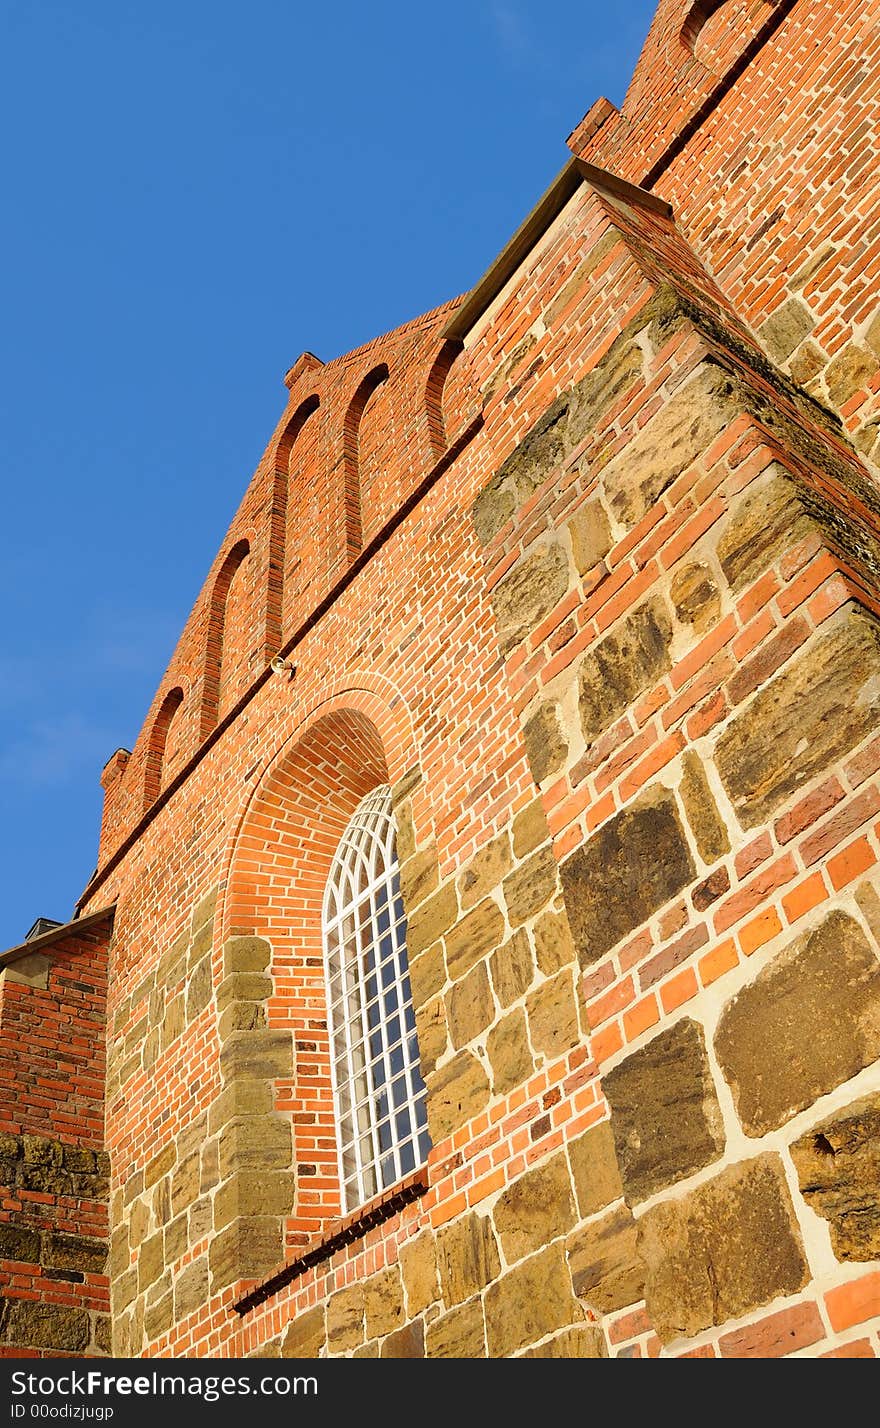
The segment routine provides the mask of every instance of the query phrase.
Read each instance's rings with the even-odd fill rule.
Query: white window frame
[[[340,1186],[344,1214],[357,1209],[425,1164],[430,1147],[425,1106],[426,1092],[420,1069],[406,946],[406,919],[400,892],[395,826],[389,785],[380,785],[361,800],[341,838],[327,878],[322,909],[322,934]]]

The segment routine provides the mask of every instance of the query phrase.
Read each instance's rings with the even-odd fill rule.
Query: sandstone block
[[[880,1056],[880,964],[857,922],[838,909],[814,930],[794,940],[727,1005],[720,1019],[714,1045],[721,1069],[731,1087],[738,1113],[747,1134],[757,1137],[781,1125]]]
[[[802,1195],[813,1209],[830,1223],[832,1247],[838,1260],[859,1262],[880,1259],[880,1095],[874,1094],[848,1105],[820,1122],[790,1147]]]
[[[437,1145],[460,1126],[478,1114],[489,1101],[489,1083],[486,1073],[477,1057],[471,1051],[459,1051],[445,1066],[428,1076],[427,1112],[432,1142]]]
[[[462,977],[478,962],[499,946],[504,936],[504,919],[500,907],[490,899],[486,899],[458,921],[457,925],[448,933],[446,940],[446,959],[449,976],[454,981]]]
[[[517,1009],[507,1015],[492,1028],[487,1037],[487,1050],[492,1072],[492,1094],[503,1096],[527,1079],[534,1068],[533,1059],[527,1036],[525,1015],[523,1009]]]
[[[695,867],[683,833],[672,794],[659,787],[603,825],[590,841],[573,852],[560,866],[560,876],[570,925],[582,966],[593,964],[629,933],[639,927],[694,879]]]
[[[617,1160],[617,1155],[610,1121],[604,1121],[600,1125],[592,1127],[568,1145],[568,1154],[577,1200],[579,1214],[583,1218],[593,1215],[624,1195]]]
[[[607,555],[613,545],[610,524],[606,511],[594,496],[584,504],[567,524],[571,540],[576,567],[580,575],[585,574]]]
[[[646,1266],[645,1306],[657,1333],[664,1342],[694,1334],[746,1314],[779,1296],[794,1294],[808,1282],[809,1275],[781,1162],[777,1156],[769,1154],[735,1165],[682,1198],[661,1203],[650,1210],[639,1220],[639,1249]]]
[[[547,975],[577,962],[578,954],[574,943],[567,914],[547,912],[537,920],[533,931],[536,959],[540,971]]]
[[[331,1353],[340,1353],[355,1347],[364,1341],[364,1284],[356,1282],[332,1294],[327,1303],[326,1319],[328,1348]]]
[[[540,1345],[522,1352],[521,1358],[598,1359],[608,1358],[608,1348],[606,1338],[601,1326],[582,1324],[565,1329]]]
[[[424,1323],[420,1320],[415,1320],[389,1334],[382,1344],[380,1351],[380,1358],[405,1359],[420,1359],[425,1357]]]
[[[541,798],[535,798],[532,803],[518,813],[514,819],[512,829],[514,856],[519,859],[523,858],[549,840],[550,834]]]
[[[566,554],[558,543],[552,541],[541,545],[528,553],[501,580],[490,595],[498,627],[499,641],[504,652],[508,653],[552,611],[569,590],[570,572]]]
[[[448,998],[447,1008],[448,1026],[453,1047],[457,1050],[474,1040],[491,1024],[495,1015],[495,1006],[489,981],[486,963],[479,963],[467,975],[454,985]]]
[[[791,297],[759,327],[758,333],[765,350],[775,363],[784,363],[813,329],[815,322],[811,312],[800,299]]]
[[[721,609],[721,597],[711,568],[705,561],[684,565],[676,571],[670,583],[670,595],[676,615],[680,622],[691,627],[695,635],[702,635],[717,622]]]
[[[683,774],[680,790],[688,820],[695,837],[700,855],[706,863],[712,863],[730,851],[729,837],[708,783],[704,766],[698,754],[690,749],[683,757]]]
[[[403,1287],[399,1265],[393,1265],[369,1277],[364,1283],[364,1307],[367,1338],[372,1339],[389,1334],[400,1328],[404,1321]]]
[[[619,1205],[607,1215],[582,1226],[571,1235],[566,1246],[574,1292],[593,1309],[603,1314],[623,1308],[643,1298],[645,1274],[644,1266],[638,1251],[636,1223],[630,1209]]]
[[[705,1167],[720,1156],[724,1148],[723,1126],[700,1025],[684,1018],[613,1068],[604,1078],[603,1089],[612,1111],[612,1127],[620,1172],[628,1202],[635,1203]]]
[[[576,1047],[581,1041],[581,1035],[576,990],[571,969],[566,968],[538,987],[527,997],[526,1006],[531,1044],[535,1053],[544,1054],[549,1061]]]
[[[271,962],[271,945],[264,939],[253,936],[237,936],[229,939],[224,943],[223,951],[224,971],[225,976],[241,973],[248,974],[261,974],[266,972]]]
[[[471,1211],[460,1219],[440,1228],[436,1236],[437,1259],[442,1297],[448,1308],[460,1304],[482,1290],[496,1278],[501,1267],[497,1244],[491,1221],[484,1216]]]
[[[547,1162],[523,1174],[502,1193],[495,1206],[494,1219],[506,1260],[511,1264],[567,1233],[574,1225],[576,1217],[568,1168],[564,1154],[560,1153]]]
[[[579,713],[583,735],[588,747],[625,712],[639,695],[655,684],[670,667],[669,649],[672,633],[671,620],[660,597],[656,595],[618,623],[613,632],[600,641],[583,659],[579,672]]]
[[[212,1295],[241,1279],[260,1279],[279,1267],[284,1254],[283,1231],[280,1219],[267,1214],[265,1216],[253,1215],[233,1220],[211,1239],[208,1255]]]
[[[475,1298],[428,1324],[426,1334],[427,1357],[432,1358],[486,1358],[484,1315],[480,1298]]]
[[[568,752],[568,745],[560,723],[558,705],[550,699],[541,704],[523,725],[523,736],[531,772],[536,785],[540,785],[548,776],[558,771],[564,765]]]
[[[439,1296],[436,1247],[433,1234],[429,1231],[424,1231],[401,1247],[399,1260],[406,1294],[407,1315],[411,1319],[433,1304]]]
[[[509,871],[512,865],[509,839],[506,833],[494,839],[475,854],[459,875],[458,884],[462,909],[469,909],[496,888]]]
[[[314,1359],[318,1358],[326,1340],[325,1311],[323,1303],[296,1316],[290,1323],[281,1346],[281,1358]]]
[[[523,995],[533,980],[535,967],[528,936],[524,930],[520,930],[492,955],[489,964],[494,991],[502,1008],[506,1008]]]
[[[485,1296],[485,1307],[488,1353],[489,1358],[506,1358],[531,1345],[556,1330],[570,1326],[583,1319],[582,1309],[574,1296],[561,1242],[524,1261],[490,1285]]]
[[[766,822],[772,813],[797,790],[875,730],[880,719],[880,631],[875,620],[847,606],[831,627],[812,642],[758,693],[722,734],[717,745],[715,759],[721,778],[745,829]]]
[[[557,889],[557,865],[552,849],[548,846],[537,851],[505,878],[503,884],[504,895],[511,927],[516,928],[537,914],[553,897]]]

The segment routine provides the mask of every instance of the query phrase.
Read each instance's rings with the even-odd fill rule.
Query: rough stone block
[[[293,1076],[294,1068],[293,1039],[291,1033],[285,1031],[267,1029],[252,1032],[242,1031],[231,1034],[221,1047],[220,1054],[221,1073],[225,1081],[230,1082],[235,1078],[265,1080],[287,1079]]]
[[[628,1202],[635,1203],[705,1167],[720,1156],[724,1148],[724,1130],[700,1025],[684,1018],[613,1068],[603,1079],[603,1089],[612,1112],[612,1126],[619,1167]]]
[[[602,1314],[621,1309],[642,1299],[644,1288],[644,1266],[638,1252],[636,1223],[630,1209],[619,1205],[607,1215],[580,1228],[568,1239],[566,1247],[574,1292],[593,1309]]]
[[[721,597],[711,567],[705,562],[689,563],[675,571],[670,582],[670,595],[676,616],[681,623],[690,627],[694,634],[702,635],[717,622],[721,611]]]
[[[389,1334],[400,1328],[404,1321],[403,1287],[399,1265],[393,1265],[369,1277],[364,1283],[364,1307],[367,1338],[372,1339]]]
[[[779,1296],[795,1294],[810,1280],[782,1165],[777,1156],[770,1154],[735,1165],[682,1198],[661,1203],[645,1213],[639,1222],[639,1249],[646,1266],[645,1306],[659,1337],[666,1343],[680,1336],[690,1337],[733,1318],[742,1317]]]
[[[494,839],[474,855],[457,878],[462,909],[469,909],[496,888],[509,871],[512,865],[509,837],[506,833]]]
[[[442,1297],[448,1308],[460,1304],[478,1293],[494,1280],[500,1271],[500,1261],[497,1244],[491,1221],[485,1216],[470,1212],[458,1220],[440,1228],[436,1237],[437,1259]]]
[[[874,1094],[846,1106],[820,1122],[790,1147],[802,1195],[815,1212],[830,1222],[832,1248],[838,1260],[859,1262],[880,1259],[880,1095]]]
[[[485,1331],[482,1302],[478,1297],[428,1324],[426,1334],[427,1356],[431,1358],[486,1358]]]
[[[758,334],[766,351],[775,363],[784,363],[813,329],[815,321],[810,311],[800,299],[791,297],[759,327]]]
[[[104,1274],[107,1265],[108,1246],[104,1240],[88,1236],[54,1233],[47,1237],[43,1262],[50,1267],[77,1270],[87,1274]]]
[[[531,772],[536,785],[540,785],[546,778],[560,769],[565,762],[568,754],[568,746],[560,721],[558,705],[551,699],[541,704],[530,716],[523,727],[523,737]]]
[[[90,1334],[89,1314],[84,1310],[24,1299],[4,1298],[0,1300],[0,1341],[14,1346],[77,1353],[85,1349],[89,1342]]]
[[[420,1320],[416,1320],[389,1334],[382,1344],[379,1356],[384,1359],[420,1359],[425,1357],[424,1323]]]
[[[603,825],[590,841],[573,852],[559,867],[570,927],[583,966],[592,964],[668,902],[695,878],[695,868],[678,816],[673,795],[663,788],[654,788],[637,803]]]
[[[519,859],[526,857],[551,837],[541,798],[537,798],[515,816],[512,827],[513,855]]]
[[[400,879],[402,896],[407,910],[413,910],[423,902],[439,886],[439,867],[434,843],[415,853],[400,863]]]
[[[399,1258],[406,1296],[407,1313],[410,1320],[436,1301],[439,1296],[436,1247],[433,1234],[427,1229],[410,1241],[401,1246]]]
[[[276,1217],[254,1215],[232,1221],[210,1240],[208,1256],[210,1273],[211,1293],[215,1294],[229,1285],[245,1279],[260,1279],[279,1267],[284,1253],[282,1222]]]
[[[38,1231],[9,1222],[0,1223],[0,1260],[15,1261],[35,1264],[40,1262],[41,1246],[41,1238]]]
[[[274,1115],[247,1117],[228,1122],[221,1132],[219,1142],[219,1163],[221,1175],[224,1179],[240,1170],[283,1170],[291,1167],[293,1156],[292,1128],[288,1116]],[[196,1191],[187,1204],[200,1192],[200,1179],[196,1180]]]
[[[296,1177],[292,1172],[280,1171],[263,1171],[240,1172],[218,1188],[214,1198],[214,1224],[218,1231],[240,1216],[285,1216],[291,1213],[294,1204]]]
[[[758,1137],[777,1127],[880,1057],[880,964],[857,922],[837,909],[817,928],[794,940],[725,1007],[715,1038],[715,1051],[723,1073],[729,1084],[746,1134]]]
[[[620,1175],[610,1120],[591,1128],[568,1144],[568,1154],[577,1200],[579,1214],[583,1218],[594,1215],[616,1200],[623,1196],[623,1186]]]
[[[450,882],[441,888],[428,899],[408,918],[407,931],[407,943],[410,956],[414,958],[437,942],[455,923],[458,917],[458,905],[454,884]]]
[[[753,483],[732,507],[718,542],[717,552],[723,573],[734,592],[742,589],[779,560],[784,553],[818,527],[808,515],[798,488],[780,466],[773,464],[766,474]]]
[[[425,1004],[415,1006],[416,1024],[421,1070],[423,1076],[428,1077],[435,1067],[438,1061],[446,1052],[448,1044],[448,1033],[445,1004],[441,997],[436,997]]]
[[[604,470],[603,483],[606,499],[617,519],[630,527],[640,520],[670,485],[693,464],[741,408],[731,377],[721,368],[707,361],[700,366],[692,377],[657,413],[642,430]]]
[[[211,958],[209,953],[196,966],[189,979],[186,996],[186,1010],[187,1020],[191,1021],[199,1015],[210,1003],[213,989],[212,984],[212,975]]]
[[[534,1052],[552,1060],[579,1045],[582,1038],[579,1020],[577,996],[571,969],[564,969],[536,988],[527,998],[526,1006],[531,1044]]]
[[[364,1341],[364,1284],[356,1282],[332,1294],[327,1303],[327,1342],[330,1353],[340,1353],[355,1347]]]
[[[700,855],[708,865],[730,852],[730,842],[726,827],[722,820],[708,782],[703,762],[695,751],[689,750],[683,757],[683,774],[680,791],[689,823],[694,834]]]
[[[494,991],[502,1008],[507,1008],[524,994],[534,978],[535,965],[528,937],[525,930],[521,929],[492,955],[489,964]]]
[[[641,693],[653,686],[670,667],[671,619],[660,596],[654,596],[618,623],[614,630],[589,651],[580,665],[578,686],[580,723],[586,744],[589,748],[597,737],[620,718]]]
[[[429,1076],[427,1104],[429,1127],[432,1142],[436,1145],[481,1111],[489,1100],[489,1083],[486,1073],[477,1057],[471,1051],[460,1051],[444,1066]]]
[[[557,864],[551,847],[545,847],[536,852],[505,878],[503,884],[504,895],[511,927],[516,928],[536,915],[552,898],[557,890]]]
[[[555,1331],[572,1325],[583,1319],[583,1312],[573,1293],[562,1244],[558,1243],[524,1261],[490,1285],[485,1296],[485,1307],[488,1353],[489,1358],[506,1358],[527,1347]]]
[[[565,1329],[545,1342],[522,1353],[521,1358],[584,1359],[603,1359],[608,1357],[608,1348],[606,1338],[601,1326],[582,1324]]]
[[[492,899],[487,899],[466,914],[448,934],[446,940],[446,957],[449,976],[454,981],[462,977],[479,961],[500,945],[504,937],[504,919],[500,908]]]
[[[326,1341],[325,1312],[324,1305],[320,1304],[298,1315],[290,1322],[281,1346],[281,1358],[314,1359],[319,1357]]]
[[[453,1047],[457,1050],[474,1040],[491,1024],[495,1015],[495,1006],[485,963],[479,963],[467,975],[454,985],[448,997],[447,1012],[449,1031]]]
[[[549,912],[544,914],[537,920],[533,932],[536,958],[539,970],[546,975],[550,975],[562,968],[577,963],[578,957],[567,914]]]
[[[747,829],[766,822],[777,808],[817,774],[827,768],[876,729],[880,718],[880,630],[874,619],[847,606],[831,627],[819,635],[779,674],[763,687],[723,733],[716,748],[715,760],[724,785],[743,826]]]
[[[504,652],[508,653],[552,611],[568,591],[570,580],[569,564],[565,552],[557,542],[550,541],[530,551],[507,573],[493,590],[490,598],[498,627],[499,641]]]
[[[512,1264],[568,1232],[574,1224],[576,1217],[568,1168],[564,1154],[560,1152],[547,1162],[523,1174],[502,1193],[495,1205],[494,1219],[507,1263]]]
[[[608,516],[598,499],[593,497],[584,504],[567,524],[576,567],[580,575],[585,574],[607,555],[613,543]]]
[[[517,1009],[504,1017],[489,1033],[487,1039],[487,1050],[492,1072],[492,1091],[494,1095],[504,1095],[526,1080],[535,1067],[527,1035],[525,1014],[522,1009]]]

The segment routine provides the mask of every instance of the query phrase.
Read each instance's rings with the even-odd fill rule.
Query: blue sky
[[[0,948],[19,943],[37,915],[67,919],[95,864],[101,802],[100,769],[117,746],[131,747],[186,617],[286,398],[282,375],[305,347],[327,360],[471,287],[566,159],[565,137],[600,93],[620,103],[654,10],[654,1],[452,0],[431,8],[402,3],[308,5],[272,0],[134,3],[130,0],[37,0],[32,5],[0,0],[0,123],[4,137],[4,219],[0,228],[0,460],[4,553],[0,568]]]

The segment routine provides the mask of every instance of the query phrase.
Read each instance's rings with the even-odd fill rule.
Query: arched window
[[[323,934],[333,1081],[343,1208],[348,1213],[425,1163],[430,1147],[407,960],[405,914],[401,898],[390,787],[382,784],[362,799],[342,836],[327,878],[323,908]]]

